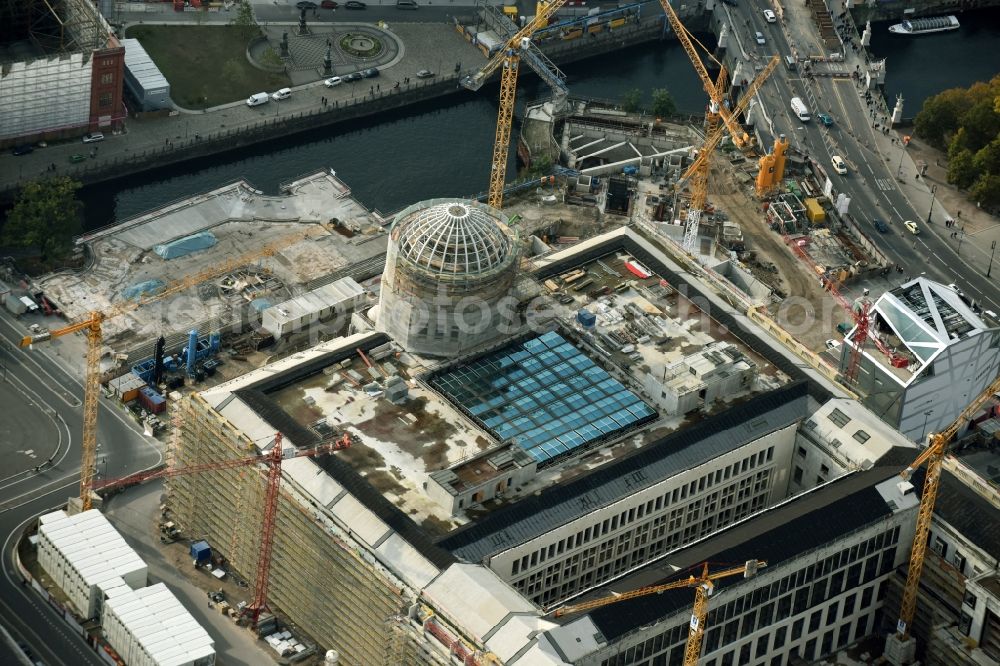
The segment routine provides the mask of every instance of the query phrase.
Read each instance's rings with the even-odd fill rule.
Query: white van
[[[801,122],[805,122],[811,119],[810,113],[807,107],[799,97],[793,97],[790,102],[791,108]]]
[[[262,92],[251,95],[246,101],[247,105],[250,107],[266,104],[270,100],[270,96],[267,92]]]
[[[831,160],[833,168],[835,172],[841,175],[847,175],[848,169],[845,161],[839,155],[834,155]]]

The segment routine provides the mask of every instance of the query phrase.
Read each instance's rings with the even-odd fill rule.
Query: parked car
[[[334,9],[338,8],[338,3],[333,0],[323,0],[320,4],[321,8],[328,9]]]
[[[396,5],[397,9],[402,9],[415,10],[419,8],[416,0],[397,0]]]
[[[366,9],[366,4],[358,0],[349,0],[344,4],[345,9],[360,10]]]
[[[301,10],[303,9],[308,10],[312,10],[317,9],[318,5],[314,2],[307,0],[302,0],[296,3],[296,8]]]
[[[83,136],[82,141],[84,143],[94,143],[99,142],[104,140],[104,135],[100,132],[93,132],[95,133],[90,133]]]
[[[723,3],[732,6],[738,6],[738,3],[734,0],[723,0]]]
[[[756,43],[760,45],[764,45],[766,42],[764,35],[760,32],[758,31],[756,32],[755,33],[755,37]]]
[[[432,70],[422,69],[417,72],[416,77],[422,79],[427,78],[431,78],[435,76],[435,74]]]
[[[374,78],[379,76],[379,70],[376,68],[369,68],[361,72],[364,78]]]
[[[283,100],[290,98],[291,94],[291,88],[282,88],[272,94],[271,97],[274,101],[278,101]]]
[[[333,88],[334,87],[342,84],[344,80],[343,78],[338,76],[333,77],[329,78],[324,81],[324,85],[329,88]]]
[[[353,82],[358,81],[365,77],[359,72],[353,72],[342,77],[343,82]]]
[[[765,19],[768,23],[776,23],[776,15],[771,9],[767,9],[762,11]]]
[[[832,117],[828,114],[824,113],[819,113],[817,116],[823,125],[829,127],[834,124]]]
[[[73,154],[68,158],[70,163],[78,163],[82,162],[86,160],[86,156],[82,154]]]
[[[887,224],[881,220],[876,218],[872,220],[874,227],[881,233],[887,233],[890,231]]]
[[[904,221],[904,227],[908,230],[915,235],[919,235],[920,231],[915,222],[907,220],[909,221]]]
[[[834,155],[831,159],[832,166],[835,172],[841,175],[845,175],[849,172],[845,161],[839,155]]]
[[[33,152],[34,148],[31,144],[24,144],[16,146],[12,149],[12,154],[15,156],[21,156],[29,154]]]

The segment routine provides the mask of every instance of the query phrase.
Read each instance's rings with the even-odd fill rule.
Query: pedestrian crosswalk
[[[875,182],[878,188],[882,191],[893,191],[896,187],[894,181],[890,178],[876,178]]]

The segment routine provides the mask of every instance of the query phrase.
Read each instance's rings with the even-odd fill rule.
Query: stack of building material
[[[70,516],[61,510],[41,516],[39,520],[38,561],[43,569],[66,595],[74,611],[85,619],[95,618],[99,612],[101,600],[106,589],[124,584],[133,589],[144,587],[147,581],[147,566],[99,511],[91,510]]]

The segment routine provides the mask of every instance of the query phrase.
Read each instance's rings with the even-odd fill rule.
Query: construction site
[[[78,136],[90,130],[118,131],[122,127],[126,113],[122,96],[124,73],[124,49],[95,4],[84,0],[27,0],[23,2],[3,2],[0,11],[0,63],[5,71],[0,97],[0,147],[24,142]]]
[[[782,136],[765,155],[742,119],[778,59],[763,65],[736,100],[723,96],[724,70],[714,78],[668,2],[662,5],[711,99],[704,122],[685,124],[626,113],[605,102],[569,98],[562,80],[523,40],[544,27],[562,2],[540,5],[535,19],[498,35],[487,66],[463,83],[475,91],[495,72],[502,78],[496,140],[487,201],[431,198],[384,217],[365,208],[332,170],[302,176],[269,196],[240,181],[80,238],[88,269],[42,276],[25,290],[46,312],[25,316],[23,347],[45,347],[85,377],[82,489],[68,513],[81,515],[134,485],[165,479],[165,499],[151,518],[159,548],[178,564],[193,557],[212,604],[292,661],[355,664],[567,665],[808,663],[844,653],[871,662],[873,644],[889,663],[976,663],[983,652],[955,637],[976,630],[987,645],[1000,613],[967,613],[963,605],[1000,608],[988,555],[974,568],[965,557],[993,552],[995,536],[958,515],[988,516],[999,501],[992,472],[999,426],[1000,322],[971,308],[954,288],[918,277],[870,294],[891,268],[854,222],[830,201],[824,168],[793,153]],[[126,405],[167,448],[162,467],[118,478],[97,474],[97,413],[103,398]],[[518,67],[523,59],[560,93],[528,110],[517,147],[524,160],[559,157],[555,175],[508,188],[506,174]],[[933,600],[943,579],[959,610],[944,617]],[[937,514],[938,485],[967,493],[961,506],[944,497]],[[93,598],[134,597],[115,579],[116,593],[94,584]],[[956,585],[947,551],[964,553]],[[831,315],[797,330],[808,309]],[[950,373],[929,371],[934,360],[947,360]],[[963,455],[945,456],[952,438]]]

